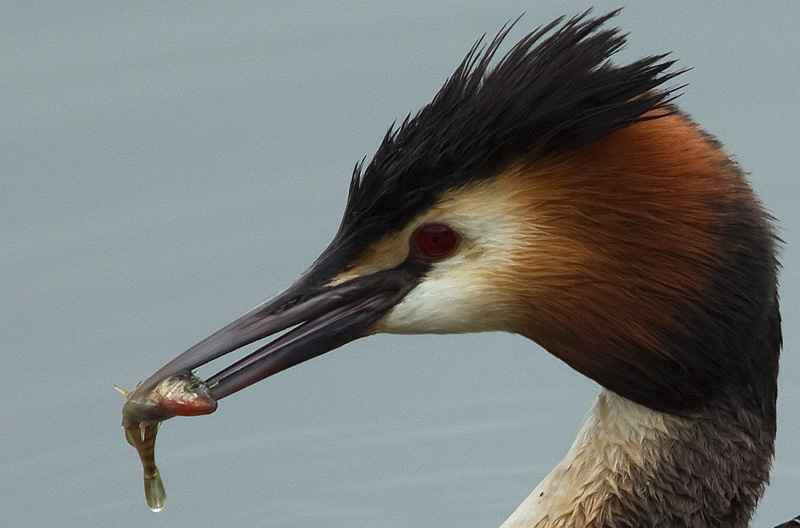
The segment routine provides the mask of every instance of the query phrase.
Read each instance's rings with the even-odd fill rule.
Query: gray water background
[[[224,400],[215,416],[172,420],[163,426],[157,452],[168,495],[167,509],[155,515],[144,506],[139,461],[119,430],[121,400],[111,385],[133,386],[173,356],[290,283],[323,249],[337,228],[353,163],[374,151],[389,124],[426,104],[477,38],[526,12],[510,40],[560,15],[582,12],[590,2],[262,2],[71,2],[3,2],[0,23],[0,310],[0,511],[3,526],[83,526],[488,527],[499,525],[566,451],[599,389],[527,340],[509,335],[379,336],[361,340]],[[800,88],[800,2],[632,2],[614,22],[632,34],[620,62],[670,50],[689,71],[680,106],[723,142],[747,172],[767,208],[780,220],[785,348],[782,362],[777,451],[771,482],[754,524],[766,528],[800,513],[800,348],[800,239],[798,164]],[[620,5],[597,1],[598,14]]]

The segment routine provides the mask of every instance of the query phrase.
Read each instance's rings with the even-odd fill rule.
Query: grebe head
[[[593,19],[584,15],[543,27],[522,39],[495,66],[491,63],[510,26],[485,46],[478,42],[430,104],[388,132],[371,162],[355,169],[341,226],[328,248],[294,285],[177,357],[141,386],[146,391],[165,377],[192,369],[244,345],[283,330],[288,332],[208,380],[213,395],[219,399],[277,372],[371,333],[438,333],[504,331],[526,335],[581,372],[620,395],[658,411],[683,414],[735,396],[744,405],[774,410],[774,378],[780,341],[774,238],[769,221],[740,171],[715,141],[672,105],[673,62],[657,55],[621,67],[607,61],[626,43],[619,31],[602,27],[613,14]]]

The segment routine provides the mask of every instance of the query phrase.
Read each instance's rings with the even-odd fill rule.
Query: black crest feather
[[[370,163],[364,169],[361,162],[355,168],[342,224],[334,245],[354,253],[383,234],[393,232],[432,205],[443,192],[498,173],[511,164],[559,154],[588,143],[637,121],[653,118],[644,114],[658,109],[668,115],[674,91],[656,89],[682,72],[666,72],[675,61],[665,60],[665,55],[651,56],[620,67],[607,61],[625,45],[625,36],[616,29],[602,26],[619,11],[596,18],[588,18],[588,11],[563,23],[563,17],[526,35],[492,68],[494,56],[516,22],[506,25],[488,45],[480,38],[431,102],[412,117],[408,116],[398,128],[391,126]]]

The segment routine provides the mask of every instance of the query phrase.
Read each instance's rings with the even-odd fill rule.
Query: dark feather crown
[[[661,55],[648,57],[624,66],[611,65],[607,60],[624,46],[626,37],[614,28],[601,28],[618,10],[598,18],[587,18],[588,11],[563,23],[563,17],[525,36],[491,69],[493,57],[515,23],[507,24],[487,46],[481,37],[431,102],[412,117],[408,116],[398,128],[391,126],[370,163],[363,170],[360,163],[355,168],[342,224],[330,249],[355,256],[371,242],[402,227],[433,204],[443,192],[496,174],[513,163],[556,155],[588,143],[638,121],[659,116],[646,113],[661,109],[660,115],[668,114],[675,89],[659,90],[655,89],[682,72],[665,72],[674,62]]]

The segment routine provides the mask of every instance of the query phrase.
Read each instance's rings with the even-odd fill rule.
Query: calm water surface
[[[353,163],[374,150],[389,123],[426,104],[477,37],[526,12],[512,39],[560,14],[584,11],[589,2],[511,2],[354,4],[266,2],[252,7],[221,7],[214,3],[137,2],[121,8],[100,2],[4,5],[0,34],[0,169],[4,184],[0,198],[2,387],[0,416],[0,510],[7,526],[193,526],[197,525],[311,527],[498,526],[564,453],[599,389],[524,339],[505,335],[368,338],[294,369],[223,401],[215,416],[166,422],[159,437],[158,458],[168,495],[167,510],[155,516],[144,505],[139,462],[119,428],[121,400],[111,385],[131,387],[176,354],[290,283],[327,244],[339,220]],[[680,104],[734,152],[770,211],[779,219],[784,240],[782,292],[786,347],[782,364],[778,445],[773,478],[754,525],[767,527],[800,513],[800,395],[799,304],[798,111],[800,3],[790,2],[726,4],[725,11],[680,3],[635,3],[616,20],[632,37],[622,60],[671,50],[689,70]],[[599,13],[619,4],[598,1]]]

